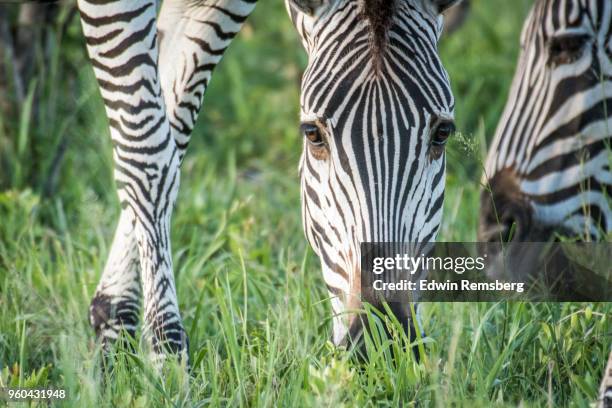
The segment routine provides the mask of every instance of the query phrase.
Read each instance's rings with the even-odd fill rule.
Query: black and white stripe
[[[330,293],[334,315],[333,342],[342,344],[358,323],[348,311],[361,308],[360,242],[425,242],[434,240],[440,225],[444,193],[445,161],[440,146],[431,146],[441,123],[447,126],[452,122],[454,103],[447,74],[438,57],[437,43],[442,27],[438,10],[432,2],[362,0],[358,1],[338,1],[313,7],[309,13],[289,1],[288,8],[309,55],[309,63],[303,78],[301,100],[301,121],[306,134],[301,164],[303,224],[306,236],[321,261],[325,281]]]
[[[305,139],[301,166],[304,230],[322,263],[325,280],[333,297],[335,343],[343,342],[352,325],[341,313],[360,307],[360,243],[366,241],[402,241],[425,242],[434,240],[440,224],[444,189],[445,165],[443,146],[452,129],[454,102],[446,72],[438,57],[437,44],[442,28],[440,13],[458,0],[285,0],[290,14],[301,36],[310,60],[302,83],[301,116]],[[79,1],[84,32],[109,119],[111,137],[114,143],[115,177],[123,209],[110,256],[90,309],[91,321],[105,344],[115,339],[121,326],[133,335],[138,321],[141,285],[144,297],[146,332],[150,335],[156,355],[163,356],[165,350],[186,351],[187,339],[180,318],[173,279],[169,229],[171,214],[178,188],[181,163],[212,71],[255,5],[255,0],[165,0],[158,17],[154,0]]]
[[[123,209],[109,258],[90,308],[91,321],[104,344],[115,339],[123,326],[133,336],[138,321],[141,286],[144,296],[146,332],[151,339],[154,353],[162,357],[165,350],[184,351],[187,347],[187,339],[180,317],[172,271],[169,224],[178,189],[180,164],[186,148],[213,69],[255,5],[255,0],[186,1],[168,0],[164,3],[158,18],[155,0],[120,0],[103,2],[79,0],[79,8],[89,53],[105,104],[114,146],[115,176],[118,192]]]
[[[605,0],[546,0],[536,3],[524,27],[521,41],[522,49],[510,95],[486,161],[486,177],[494,191],[499,184],[506,184],[506,190],[493,197],[504,208],[504,201],[522,202],[520,206],[527,216],[508,216],[507,223],[516,222],[523,233],[527,229],[520,221],[527,218],[531,224],[544,228],[557,228],[591,239],[612,231],[612,208],[610,204],[612,177],[610,166],[610,145],[612,138],[612,2]],[[481,238],[487,238],[489,232],[499,231],[494,227],[496,215],[485,213],[491,219],[481,225]],[[484,206],[489,208],[491,203],[485,192]],[[503,208],[498,208],[498,219],[504,218]],[[513,192],[516,197],[510,199],[508,191]]]
[[[481,197],[482,208],[479,235],[480,240],[499,240],[536,241],[549,239],[554,231],[587,239],[604,239],[612,230],[612,0],[541,0],[535,4],[524,26],[521,41],[522,50],[508,101],[487,157],[485,183],[489,186]],[[601,386],[600,406],[612,407],[612,355]]]

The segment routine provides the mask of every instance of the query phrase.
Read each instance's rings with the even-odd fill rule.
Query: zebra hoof
[[[89,313],[90,323],[96,334],[96,336],[101,342],[105,350],[120,337],[118,336],[123,329],[128,337],[134,337],[137,323],[138,310],[130,307],[122,302],[113,302],[113,298],[102,293],[96,293],[90,304]]]
[[[150,359],[156,369],[161,372],[165,361],[173,358],[177,360],[179,364],[184,365],[187,371],[189,371],[191,367],[189,355],[189,342],[187,334],[181,326],[180,335],[176,336],[178,332],[172,332],[171,337],[169,334],[164,337],[157,334],[152,340],[152,347]]]
[[[108,337],[104,334],[108,334],[110,320],[112,319],[114,314],[111,299],[109,296],[99,293],[97,293],[91,301],[89,309],[89,317],[90,323],[96,334],[96,338],[101,338],[103,341]]]
[[[151,340],[152,350],[155,356],[160,356],[166,355],[169,356],[177,356],[181,359],[188,359],[189,353],[189,340],[186,332],[180,320],[169,323],[165,323],[162,321],[158,321],[156,326],[153,331],[153,336]]]

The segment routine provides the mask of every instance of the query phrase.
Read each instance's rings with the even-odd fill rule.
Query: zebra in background
[[[303,152],[300,166],[304,231],[321,262],[324,278],[332,298],[334,343],[340,345],[360,327],[355,314],[347,313],[360,307],[360,243],[367,241],[434,241],[440,223],[444,190],[445,166],[444,145],[453,131],[454,102],[447,74],[436,51],[442,28],[441,13],[460,0],[286,0],[286,6],[309,57],[302,83],[301,102],[301,125]],[[213,69],[255,5],[255,0],[165,0],[157,17],[155,0],[122,0],[110,1],[78,0],[88,50],[105,105],[114,147],[115,178],[122,211],[108,260],[90,308],[90,320],[104,346],[114,341],[122,328],[134,336],[140,313],[140,297],[144,298],[145,333],[151,342],[154,356],[161,359],[168,353],[188,353],[188,341],[179,312],[173,277],[169,229],[171,216],[179,185],[180,166]],[[408,310],[402,310],[399,318],[407,316]]]
[[[551,229],[558,229],[590,239],[602,238],[612,230],[612,208],[610,204],[612,177],[610,166],[610,145],[612,134],[612,24],[612,3],[608,1],[560,0],[546,0],[536,3],[524,27],[521,40],[522,50],[507,104],[486,159],[485,176],[493,194],[482,193],[482,208],[479,238],[483,241],[508,237],[514,224],[514,236],[521,241],[528,241]]]
[[[556,231],[588,240],[603,239],[612,232],[612,152],[610,144],[612,139],[612,2],[608,0],[542,0],[535,4],[524,26],[521,38],[521,53],[508,101],[488,154],[485,165],[485,183],[490,187],[482,192],[479,241],[547,241]],[[612,366],[609,366],[602,386],[601,395],[607,394],[607,407],[612,407]]]

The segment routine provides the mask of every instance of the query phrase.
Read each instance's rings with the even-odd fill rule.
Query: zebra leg
[[[105,349],[117,338],[121,329],[125,330],[128,335],[134,337],[139,318],[140,310],[141,287],[140,278],[140,262],[134,232],[135,219],[130,211],[124,210],[121,214],[109,256],[101,279],[90,306],[89,314],[91,324]]]
[[[158,20],[158,28],[160,47],[159,70],[166,108],[172,131],[182,161],[206,91],[214,69],[221,59],[224,53],[254,8],[257,0],[206,0],[195,2],[180,0],[164,0]]]
[[[256,0],[210,0],[195,4],[179,0],[165,0],[157,24],[160,48],[159,63],[159,75],[172,135],[179,153],[179,162],[183,158],[207,87],[214,68],[256,4]],[[131,211],[123,210],[107,266],[89,312],[92,324],[105,343],[115,338],[120,327],[125,327],[130,335],[134,333],[138,315],[138,308],[140,263],[135,233],[136,219]],[[119,11],[119,19],[130,21],[133,11],[123,14]],[[115,10],[124,10],[119,6]]]
[[[158,55],[155,0],[121,0],[110,2],[79,0],[78,4],[89,54],[105,105],[114,147],[115,177],[119,197],[122,207],[134,221],[134,234],[140,262],[145,314],[145,332],[150,339],[155,355],[162,357],[167,351],[176,352],[187,351],[187,338],[180,318],[173,276],[169,230],[171,215],[179,186],[179,152],[172,136],[165,109],[157,65]]]
[[[219,5],[212,7],[201,4],[196,8],[187,6],[184,1],[166,0],[159,18],[158,27],[161,51],[159,68],[166,105],[172,127],[172,133],[182,158],[185,152],[207,86],[214,68],[221,58],[223,53],[256,3],[247,1],[231,1],[223,4],[227,13],[219,12]],[[140,290],[138,252],[134,232],[134,222],[129,211],[123,211],[108,262],[90,308],[90,321],[105,345],[116,338],[121,327],[125,328],[129,335],[134,335],[138,319]],[[234,19],[227,19],[230,14]]]

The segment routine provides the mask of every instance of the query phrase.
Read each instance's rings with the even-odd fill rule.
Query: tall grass
[[[0,135],[5,171],[0,176],[0,359],[0,386],[59,387],[67,389],[68,400],[55,402],[59,406],[91,407],[210,406],[475,406],[586,406],[593,400],[610,342],[610,304],[424,304],[425,358],[417,363],[410,347],[400,347],[382,334],[371,336],[369,361],[361,363],[352,350],[334,349],[330,344],[330,312],[318,263],[307,246],[301,230],[297,165],[302,143],[298,131],[298,83],[306,61],[280,2],[262,2],[216,72],[184,168],[172,232],[175,269],[180,306],[191,343],[191,370],[188,376],[177,364],[168,364],[162,376],[153,371],[137,343],[134,352],[117,349],[112,370],[101,372],[101,354],[87,320],[87,307],[104,264],[118,211],[112,178],[111,148],[102,107],[84,51],[78,25],[74,24],[56,50],[69,67],[37,78],[38,83],[49,81],[39,105],[46,111],[44,123],[27,122],[3,117],[5,133]],[[530,1],[479,1],[465,27],[440,45],[456,93],[458,127],[467,139],[486,140],[492,134],[510,83],[518,47],[518,33]],[[448,154],[449,172],[442,240],[475,240],[480,172],[476,157],[466,161],[462,143],[453,143]],[[53,194],[45,197],[40,181],[52,164],[56,144],[65,134],[67,145]],[[30,153],[18,154],[37,150],[35,167]]]

